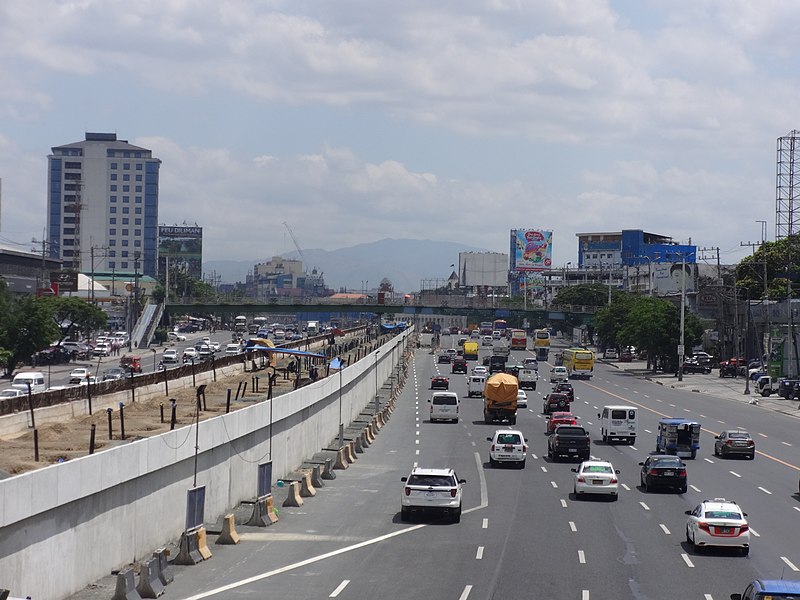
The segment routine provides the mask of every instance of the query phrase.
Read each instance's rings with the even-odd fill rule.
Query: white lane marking
[[[427,524],[418,524],[374,538],[319,555],[282,567],[253,576],[188,597],[184,600],[199,600],[217,595],[281,574],[333,557],[352,551],[379,543],[389,539],[427,527]]]
[[[531,454],[532,458],[534,459],[538,459],[538,456],[535,454]]]
[[[560,499],[560,502],[563,508],[567,508],[567,503],[565,499]]]
[[[478,546],[476,554],[476,560],[480,560],[483,558],[484,546]]]
[[[482,523],[482,527],[483,529],[487,529],[488,527],[488,518],[483,518]]]
[[[488,488],[481,458],[479,453],[475,451],[474,456],[479,478],[481,502],[479,506],[462,511],[466,514],[483,508],[488,507]]]
[[[569,521],[569,526],[571,531],[573,532],[577,532],[577,529],[575,524],[573,521]]]
[[[645,503],[643,502],[639,502],[639,503],[645,511],[649,511],[650,510],[649,506]]]
[[[584,551],[579,549],[578,553],[578,557],[580,565],[581,564],[586,564],[586,560]]]
[[[742,476],[732,470],[728,472],[738,478],[742,478],[740,477]]]
[[[421,434],[419,433],[421,432],[417,431],[416,430],[415,435],[419,436]]]
[[[630,487],[626,484],[623,483],[622,486],[626,491],[630,491]]]
[[[589,590],[582,590],[582,593],[581,600],[590,600],[590,595]]]
[[[670,530],[663,524],[659,524],[660,527],[666,535],[670,535]]]
[[[677,406],[674,404],[670,403],[669,406],[674,408]]]
[[[656,399],[657,402],[662,403],[663,401],[664,400]]]
[[[691,413],[691,410],[689,409],[684,408],[682,409],[684,412]]]
[[[419,455],[420,451],[419,449],[416,449],[416,453],[414,454]]]
[[[588,401],[584,401],[585,406],[586,405],[589,405]]]
[[[687,554],[683,553],[680,555],[688,567],[692,568],[695,566]]]
[[[707,416],[703,414],[699,414],[700,417],[703,418],[707,418]]]
[[[598,406],[593,406],[593,407],[596,411],[598,408]]]
[[[757,531],[750,527],[749,530],[752,535],[756,537],[760,537],[760,534],[756,532]]]
[[[772,495],[772,493],[768,490],[760,486],[759,485],[758,489],[769,495]]]
[[[645,399],[646,398],[647,398],[651,397],[647,394],[644,394]]]
[[[415,468],[418,467],[418,462],[415,461],[413,464],[414,469]]]
[[[787,557],[783,556],[780,556],[781,560],[793,571],[798,572],[796,571],[800,571],[800,569],[791,562]]]
[[[800,512],[800,507],[794,506],[793,507],[796,511]]]
[[[416,442],[414,443],[418,445],[420,442],[420,440],[416,439],[415,441]]]
[[[784,441],[780,442],[784,445],[791,447],[792,445],[793,444]]]
[[[690,484],[689,487],[693,489],[696,492],[700,493],[701,491],[700,489],[695,486]]]
[[[547,472],[547,468],[545,466],[541,466],[541,470],[546,473]]]
[[[476,442],[474,441],[472,441],[471,444],[473,447],[476,446]]]
[[[633,393],[635,394],[639,394],[640,392],[636,390],[634,390]]]
[[[556,482],[555,481],[551,481],[551,484],[553,488],[558,488],[558,486]]]
[[[329,596],[331,598],[337,597],[341,591],[343,591],[345,587],[349,584],[350,580],[343,580],[337,587]]]
[[[764,438],[765,438],[769,437],[765,434],[758,432],[758,435]]]
[[[704,594],[704,600],[713,600],[713,596],[710,594]]]
[[[472,587],[472,585],[466,585],[462,593],[459,598],[459,600],[467,600],[471,591]]]
[[[589,421],[587,421],[588,426],[589,425],[593,425],[593,423]]]
[[[704,460],[709,463],[714,464],[714,461],[706,457],[705,456]]]
[[[720,420],[718,420],[716,421],[720,424],[725,424],[725,422]]]
[[[645,432],[649,434],[650,434],[652,433],[653,432],[647,429],[644,429]]]

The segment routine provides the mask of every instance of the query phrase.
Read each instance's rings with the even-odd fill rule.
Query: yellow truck
[[[516,425],[517,403],[517,398],[519,386],[517,378],[507,373],[496,373],[487,379],[484,388],[484,418],[486,424],[506,421],[511,425]]]
[[[478,343],[470,340],[469,340],[464,343],[463,348],[463,355],[464,359],[468,361],[473,360],[478,361]]]

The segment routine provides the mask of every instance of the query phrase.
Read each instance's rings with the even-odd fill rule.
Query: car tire
[[[454,523],[460,523],[462,510],[461,506],[459,505],[457,509],[452,515],[451,521]]]
[[[688,487],[689,486],[685,485],[680,488],[679,489],[679,493],[682,494],[687,493],[688,489]]]
[[[741,550],[741,555],[744,556],[748,556],[749,554],[749,546],[747,547],[742,547]]]
[[[516,425],[516,416],[510,419],[510,424],[512,425]]]
[[[620,496],[616,493],[611,495],[611,501],[614,502],[618,501],[619,497]]]
[[[408,521],[410,518],[410,512],[408,508],[406,507],[401,507],[400,520],[404,522]]]
[[[749,460],[754,460],[755,457],[755,453],[751,454],[748,457]]]
[[[718,449],[716,445],[716,443],[713,450],[713,455],[716,456],[718,456]]]
[[[644,478],[640,476],[640,480],[642,488],[645,493],[647,493],[649,492],[649,488],[647,483],[645,479]]]
[[[525,469],[526,464],[526,460],[524,459],[518,463],[518,468],[521,469]]]
[[[688,544],[692,544],[692,541],[689,534],[689,530],[688,525],[687,526],[685,529],[685,537],[686,541]]]
[[[603,443],[608,443],[609,439],[607,435],[606,434],[602,434],[601,436]]]

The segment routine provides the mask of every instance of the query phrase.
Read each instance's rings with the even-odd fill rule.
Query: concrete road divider
[[[194,565],[205,560],[199,551],[197,530],[192,529],[183,532],[181,537],[179,553],[174,562],[178,565]]]
[[[207,532],[205,527],[199,527],[197,530],[197,540],[198,550],[203,559],[207,560],[213,556],[208,546],[207,541]]]
[[[345,456],[345,448],[341,448],[337,450],[336,459],[333,468],[339,470],[341,470],[349,468],[349,463]]]
[[[114,596],[113,596],[111,600],[141,600],[141,597],[135,586],[135,578],[133,568],[127,567],[119,572],[117,576]]]
[[[299,470],[291,473],[289,477],[293,480],[299,482],[299,493],[302,498],[312,497],[316,496],[316,491],[311,480],[311,474],[309,470]]]
[[[141,563],[139,579],[139,583],[136,590],[142,598],[156,598],[160,596],[164,593],[165,589],[159,578],[158,558],[151,558]]]
[[[288,483],[287,488],[287,497],[282,506],[285,507],[298,507],[303,506],[304,502],[300,496],[299,489],[299,484],[296,480]]]
[[[375,433],[372,422],[367,425],[367,438],[370,444],[374,443],[375,439]]]
[[[325,486],[324,482],[321,476],[322,472],[322,468],[320,464],[315,464],[305,463],[301,469],[304,473],[307,470],[310,474],[311,479],[311,483],[315,488]]]
[[[253,512],[249,520],[245,525],[252,526],[265,527],[278,522],[278,517],[274,510],[273,497],[270,493],[269,495],[256,501],[253,507]]]
[[[153,557],[157,559],[157,562],[160,580],[163,585],[167,585],[173,581],[174,577],[171,568],[167,559],[167,548],[160,548],[153,552]]]
[[[345,451],[345,456],[346,460],[350,463],[354,463],[357,458],[355,454],[354,447],[354,442],[350,441],[345,444],[343,448]]]
[[[215,543],[222,545],[234,545],[239,543],[240,539],[235,527],[234,513],[224,515],[222,531]]]
[[[320,479],[323,480],[331,480],[336,478],[336,474],[332,471],[333,463],[333,459],[329,458],[323,459],[314,459],[304,462],[304,466],[315,467],[313,466],[319,467]],[[314,483],[315,487],[319,487],[316,482],[312,475],[312,483]]]

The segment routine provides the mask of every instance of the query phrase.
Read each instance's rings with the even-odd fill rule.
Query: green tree
[[[53,319],[58,326],[61,333],[61,340],[67,339],[75,333],[81,331],[85,332],[88,336],[93,331],[105,329],[107,324],[107,316],[105,312],[81,298],[71,297],[49,297],[41,300],[50,307]]]
[[[752,299],[764,298],[765,292],[764,278],[766,273],[766,297],[773,300],[782,300],[787,297],[789,289],[789,281],[795,282],[792,288],[792,297],[800,297],[797,282],[799,276],[798,267],[800,263],[800,235],[793,235],[774,242],[767,242],[752,255],[745,258],[737,265],[736,272],[737,287],[746,291],[747,296]]]
[[[594,323],[594,328],[595,342],[604,347],[616,348],[622,345],[623,341],[618,339],[619,333],[625,324],[633,304],[637,297],[629,294],[618,294],[611,305],[604,306],[595,314]]]
[[[17,364],[29,358],[35,353],[48,346],[53,342],[60,339],[60,330],[53,316],[52,306],[48,301],[31,296],[26,296],[13,302],[7,316],[6,326],[0,332],[0,347],[9,351],[11,355],[6,367],[8,373],[13,372]]]
[[[555,305],[602,306],[608,305],[609,289],[608,285],[597,283],[563,287],[559,290],[553,303]],[[611,288],[611,296],[612,304],[620,297],[627,294],[615,288]]]

